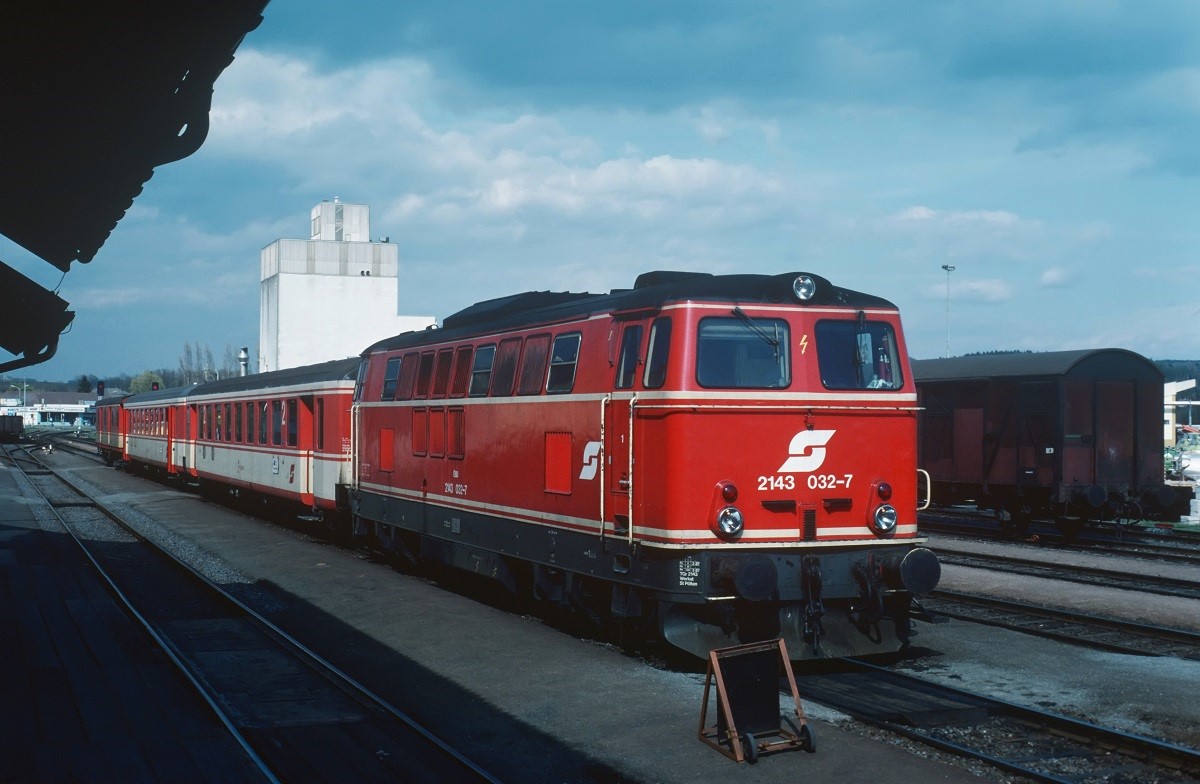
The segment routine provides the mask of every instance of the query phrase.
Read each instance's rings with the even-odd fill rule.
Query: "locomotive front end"
[[[818,276],[799,274],[767,279],[773,283],[759,302],[693,303],[685,309],[688,334],[693,335],[680,391],[661,401],[641,400],[647,433],[643,458],[662,467],[658,508],[646,507],[646,517],[665,519],[668,540],[687,551],[678,555],[679,590],[660,604],[662,634],[675,645],[702,656],[714,647],[783,636],[794,659],[892,652],[908,642],[912,633],[912,601],[936,587],[941,571],[936,555],[921,546],[917,531],[916,394],[908,369],[898,311],[884,300],[835,287]]]

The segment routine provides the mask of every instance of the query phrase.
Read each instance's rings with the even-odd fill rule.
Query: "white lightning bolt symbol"
[[[807,344],[808,340],[807,334],[802,336],[800,343],[801,349],[802,356],[806,351]]]

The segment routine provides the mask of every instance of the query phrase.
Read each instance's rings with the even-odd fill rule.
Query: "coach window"
[[[201,439],[207,438],[207,426],[208,422],[207,411],[207,406],[203,405],[198,405],[198,417],[199,415],[197,437]]]
[[[223,440],[224,425],[223,408],[220,404],[215,405],[215,413],[214,428],[215,440],[219,441]]]
[[[259,434],[258,443],[264,445],[268,443],[268,431],[269,409],[269,403],[264,401],[260,405],[259,419],[258,426],[259,426],[258,433]]]
[[[410,400],[413,396],[419,364],[417,351],[405,354],[402,363],[395,396],[395,400]]]
[[[515,381],[517,364],[520,351],[521,338],[512,338],[503,341],[499,344],[493,368],[490,390],[491,396],[512,396]]]
[[[817,354],[822,383],[826,388],[835,390],[860,389],[892,390],[902,387],[903,381],[893,326],[885,322],[867,320],[862,312],[856,320],[823,320],[816,323],[815,330]]]
[[[460,398],[466,395],[471,376],[472,362],[472,350],[470,346],[462,346],[457,349],[455,354],[453,371],[450,385],[449,396],[453,398]]]
[[[317,398],[315,402],[315,443],[317,451],[323,451],[325,442],[325,402],[324,398]]]
[[[654,320],[651,327],[646,367],[644,373],[643,386],[648,389],[657,389],[662,387],[665,383],[672,327],[671,319],[667,317],[661,317]]]
[[[632,388],[635,379],[643,328],[640,324],[626,326],[623,333],[615,387],[619,389]]]
[[[287,446],[294,447],[298,445],[298,403],[297,399],[293,398],[287,400],[287,413],[286,417],[287,429]]]
[[[229,441],[233,440],[233,417],[231,412],[232,406],[228,403],[224,405],[225,425],[225,440]]]
[[[700,320],[697,345],[697,381],[701,386],[711,388],[746,388],[769,389],[785,388],[790,384],[789,329],[787,322],[781,319],[753,318],[735,308],[733,317],[711,317]]]
[[[395,395],[401,364],[401,356],[388,358],[386,365],[384,381],[380,398],[381,401],[393,400]]]
[[[581,338],[581,333],[570,333],[557,336],[554,341],[547,384],[547,392],[552,394],[570,392],[573,387]]]
[[[436,365],[434,373],[433,392],[432,397],[437,398],[445,398],[449,383],[453,358],[453,349],[443,349],[437,353]]]
[[[243,406],[240,402],[233,405],[235,409],[234,430],[234,440],[240,444],[243,440],[243,417],[244,415]]]
[[[519,395],[528,395],[539,394],[542,390],[546,374],[547,355],[550,347],[550,335],[536,335],[528,338],[525,342],[519,382],[517,391]]]
[[[470,384],[468,394],[472,397],[487,396],[496,350],[494,345],[481,346],[476,352],[472,363]]]
[[[283,413],[283,403],[279,400],[275,400],[271,402],[272,412],[272,444],[277,446],[282,445]]]
[[[252,445],[255,441],[255,420],[256,404],[248,401],[245,405],[246,410],[245,415],[245,442]]]
[[[420,358],[420,364],[417,379],[415,395],[416,398],[427,398],[432,384],[433,369],[435,356],[433,352],[424,352]]]

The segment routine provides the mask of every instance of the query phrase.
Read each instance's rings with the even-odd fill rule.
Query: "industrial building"
[[[310,239],[277,239],[262,250],[260,260],[260,301],[258,371],[263,372],[311,364],[357,355],[375,341],[407,331],[423,329],[436,323],[434,316],[399,316],[399,248],[387,238],[371,241],[369,205],[343,203],[336,197],[331,201],[323,201],[311,210]]]

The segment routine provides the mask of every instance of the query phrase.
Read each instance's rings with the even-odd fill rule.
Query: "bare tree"
[[[192,383],[198,380],[195,353],[191,342],[185,341],[182,354],[179,359],[180,371],[182,375],[182,383]]]

